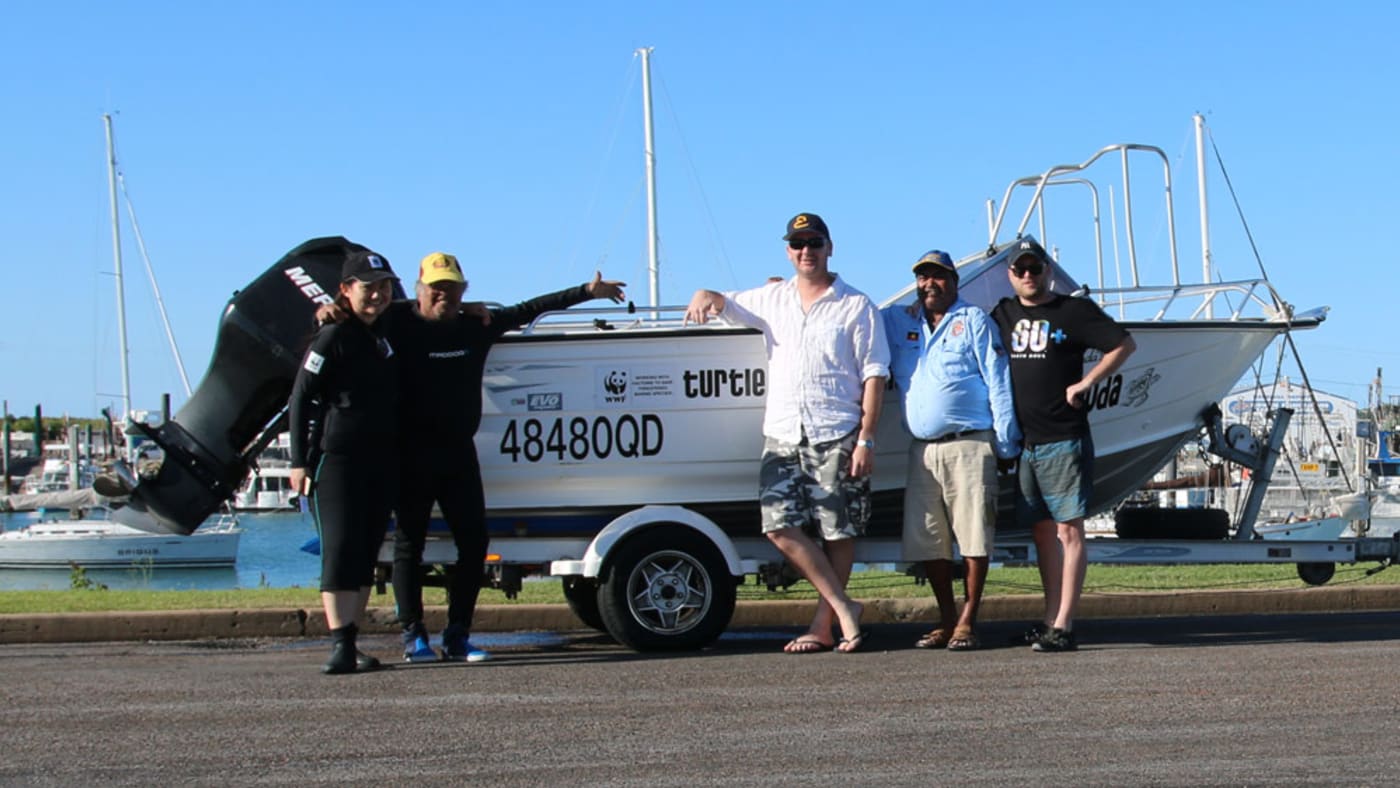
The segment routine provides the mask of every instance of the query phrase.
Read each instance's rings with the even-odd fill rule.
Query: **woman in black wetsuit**
[[[297,375],[289,403],[292,466],[290,479],[295,489],[308,494],[320,536],[322,561],[321,597],[332,640],[331,656],[321,670],[330,675],[379,668],[378,660],[358,652],[356,645],[357,623],[368,601],[377,555],[384,538],[397,484],[397,428],[398,372],[394,350],[378,329],[377,321],[390,301],[395,276],[385,258],[364,249],[352,252],[343,264],[339,298],[354,318],[322,327],[313,339]]]

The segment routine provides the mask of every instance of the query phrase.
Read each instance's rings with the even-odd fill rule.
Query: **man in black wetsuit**
[[[496,339],[547,311],[562,309],[599,297],[622,303],[625,283],[603,279],[598,272],[590,282],[489,312],[489,321],[462,313],[461,298],[468,286],[456,257],[436,252],[422,259],[413,302],[394,302],[386,312],[386,329],[399,352],[401,381],[400,442],[401,477],[395,538],[393,584],[407,662],[438,660],[422,618],[422,556],[432,508],[435,501],[454,538],[459,557],[449,585],[448,625],[442,635],[442,660],[477,662],[491,657],[469,641],[473,612],[482,582],[488,542],[483,487],[473,439],[481,420],[483,370],[488,351]]]

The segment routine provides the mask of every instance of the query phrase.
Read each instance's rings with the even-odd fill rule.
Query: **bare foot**
[[[823,642],[832,643],[831,635],[835,619],[833,608],[823,599],[819,598],[813,618],[809,626],[808,632]]]
[[[861,624],[861,619],[864,609],[864,604],[853,600],[848,607],[844,615],[839,615],[839,622],[842,630],[843,640],[849,641],[858,639],[862,635]]]

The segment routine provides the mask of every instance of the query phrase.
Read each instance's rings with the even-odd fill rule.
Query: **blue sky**
[[[508,303],[582,281],[596,268],[630,283],[634,300],[647,300],[639,46],[653,46],[663,303],[684,303],[698,285],[730,289],[790,271],[778,236],[792,213],[813,210],[828,219],[835,243],[834,270],[879,300],[908,283],[911,260],[933,246],[964,256],[986,245],[986,198],[999,199],[1008,182],[1122,141],[1159,145],[1172,157],[1182,267],[1200,271],[1191,114],[1205,113],[1268,271],[1282,295],[1300,308],[1332,306],[1328,322],[1298,343],[1315,386],[1361,401],[1378,365],[1400,382],[1400,354],[1374,325],[1388,311],[1386,233],[1400,211],[1395,95],[1400,69],[1390,51],[1400,12],[1385,4],[1221,3],[738,3],[358,3],[76,3],[60,1],[9,7],[0,33],[1,223],[8,295],[0,341],[0,395],[15,413],[95,415],[119,390],[102,112],[114,112],[119,160],[190,376],[202,377],[226,299],[304,239],[339,234],[378,249],[409,276],[424,253],[443,249],[461,257],[475,297]],[[155,408],[163,391],[183,400],[129,225],[123,224],[134,405]],[[1226,279],[1255,276],[1255,267],[1214,162],[1211,197],[1217,263]],[[1087,270],[1090,259],[1064,259],[1070,270]]]

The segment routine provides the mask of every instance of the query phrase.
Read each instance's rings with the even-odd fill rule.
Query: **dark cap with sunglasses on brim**
[[[931,269],[936,267],[945,269],[952,272],[956,277],[958,272],[955,263],[949,254],[940,250],[930,250],[922,255],[913,265],[911,270],[916,274],[920,273],[921,269],[932,273]]]
[[[377,253],[367,249],[360,249],[350,253],[342,265],[341,281],[346,282],[352,280],[356,280],[367,283],[372,283],[387,279],[397,279],[387,260]]]
[[[821,217],[813,213],[799,213],[788,222],[783,240],[790,240],[796,235],[802,233],[815,233],[829,240],[830,234],[826,224]]]
[[[1007,258],[1008,265],[1013,266],[1019,262],[1028,258],[1032,261],[1045,265],[1049,264],[1050,260],[1043,248],[1034,239],[1021,239],[1014,242],[1012,251]]]

